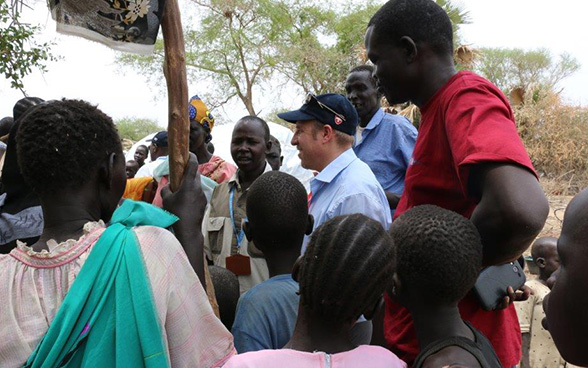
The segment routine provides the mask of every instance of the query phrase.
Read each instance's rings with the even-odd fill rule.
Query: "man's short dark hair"
[[[475,283],[482,265],[482,244],[478,231],[471,221],[456,213],[433,205],[423,205],[412,208],[393,222],[391,229],[391,234],[397,247],[398,273],[404,288],[427,297],[426,301],[434,305],[453,305],[463,298],[472,288]]]
[[[231,329],[234,321],[237,305],[240,295],[240,288],[237,276],[225,268],[213,265],[208,267],[209,273],[215,290],[215,294],[219,308],[220,319],[227,329]]]
[[[13,117],[15,121],[21,118],[30,108],[45,102],[43,99],[36,97],[26,97],[17,101],[13,108]]]
[[[270,130],[268,125],[266,121],[259,117],[250,115],[251,116],[246,116],[241,118],[238,122],[253,121],[258,122],[262,127],[264,136],[263,136],[266,143],[269,142],[270,138]]]
[[[265,247],[281,248],[288,247],[301,247],[303,238],[308,225],[308,209],[307,194],[301,182],[291,175],[277,171],[273,171],[264,174],[257,178],[248,191],[246,209],[249,222],[254,226],[259,226],[255,230],[255,236],[254,240],[258,246]]]
[[[9,134],[10,130],[14,123],[14,119],[11,117],[5,117],[0,120],[0,137],[2,137]]]
[[[37,194],[54,193],[65,187],[76,188],[81,186],[91,178],[94,170],[112,153],[122,153],[122,148],[118,134],[112,119],[97,108],[83,101],[65,99],[61,101],[55,101],[35,107],[26,113],[21,122],[17,135],[17,145],[19,164],[26,181]]]
[[[279,148],[280,154],[281,152],[281,144],[279,140],[275,137],[272,135],[270,135],[269,141],[270,141]]]
[[[379,9],[370,20],[368,27],[373,26],[373,32],[378,34],[379,38],[393,41],[397,41],[403,36],[408,36],[416,43],[424,43],[430,46],[438,55],[453,54],[453,31],[451,22],[446,12],[437,4],[432,0],[390,0]]]
[[[369,73],[369,79],[372,84],[375,88],[376,82],[373,76],[374,70],[373,66],[371,65],[365,64],[363,65],[357,66],[350,70],[349,74],[356,73],[366,72]]]

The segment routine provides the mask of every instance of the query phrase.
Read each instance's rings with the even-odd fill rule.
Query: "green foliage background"
[[[147,135],[151,133],[155,133],[162,130],[165,130],[165,128],[159,126],[156,121],[148,119],[126,117],[122,119],[115,121],[115,123],[121,139],[128,139],[135,142],[143,138]]]
[[[34,40],[35,33],[40,32],[40,27],[28,24],[20,23],[20,13],[19,9],[23,6],[23,1],[13,0],[0,0],[0,72],[10,83],[12,88],[20,89],[24,93],[24,86],[22,79],[27,75],[35,68],[46,71],[46,61],[55,59],[50,50],[52,43],[39,43]]]

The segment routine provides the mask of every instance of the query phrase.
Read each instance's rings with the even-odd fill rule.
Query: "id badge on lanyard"
[[[233,186],[230,191],[229,205],[229,209],[232,227],[233,227],[233,234],[235,237],[237,244],[237,254],[230,256],[226,258],[226,268],[238,276],[243,276],[250,275],[251,273],[250,257],[239,253],[242,241],[245,235],[242,226],[240,232],[238,232],[235,220],[234,211],[233,204],[234,206],[234,196],[235,186]]]

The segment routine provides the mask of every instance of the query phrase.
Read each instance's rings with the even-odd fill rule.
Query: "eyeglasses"
[[[305,104],[309,104],[311,101],[315,101],[321,109],[324,109],[329,111],[339,118],[343,121],[347,120],[343,117],[345,116],[341,114],[333,110],[333,109],[326,105],[320,102],[317,98],[313,93],[308,93],[305,100]]]

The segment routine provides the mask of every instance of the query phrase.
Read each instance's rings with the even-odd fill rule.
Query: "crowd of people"
[[[365,46],[371,65],[358,66],[342,77],[346,93],[308,94],[299,109],[276,115],[293,128],[291,144],[297,147],[302,167],[315,172],[308,192],[298,179],[282,171],[281,143],[271,135],[267,122],[256,116],[244,116],[235,123],[229,147],[234,165],[213,154],[214,117],[198,95],[189,99],[189,160],[178,191],[169,189],[168,134],[163,130],[135,150],[133,160],[126,161],[113,119],[88,102],[69,99],[47,101],[28,97],[16,102],[12,116],[0,120],[0,305],[0,367],[118,366],[123,367],[477,367],[537,367],[588,366],[588,294],[588,275],[583,269],[588,253],[582,231],[588,219],[588,190],[580,192],[567,208],[560,238],[538,237],[548,214],[549,205],[518,133],[510,103],[498,88],[474,73],[454,69],[452,25],[446,12],[431,0],[388,0],[365,26]],[[411,101],[421,109],[419,132],[405,117],[385,112],[380,104],[383,97],[392,105]],[[506,272],[522,275],[516,260],[531,246],[532,263],[539,277],[518,286]]]

